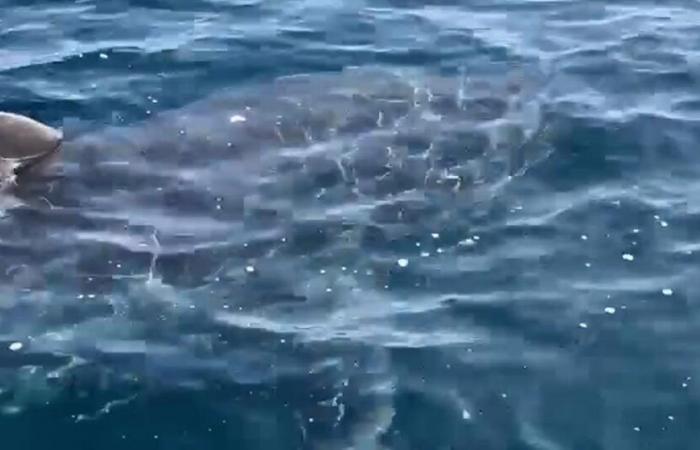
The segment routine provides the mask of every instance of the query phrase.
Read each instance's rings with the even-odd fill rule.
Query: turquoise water
[[[56,170],[17,188],[0,199],[0,437],[3,449],[346,449],[693,449],[700,436],[698,255],[700,251],[700,183],[700,9],[695,2],[457,1],[75,1],[6,1],[0,11],[0,109],[26,114],[63,129],[69,138]]]

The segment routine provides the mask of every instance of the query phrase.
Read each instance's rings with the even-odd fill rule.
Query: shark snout
[[[63,136],[61,131],[29,117],[13,113],[0,111],[0,166],[0,177],[11,175],[17,176],[35,167],[42,166],[51,159],[52,155],[56,154],[63,142]]]

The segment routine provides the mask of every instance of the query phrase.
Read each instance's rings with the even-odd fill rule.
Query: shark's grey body
[[[464,82],[460,77],[441,77],[409,72],[393,72],[377,68],[356,68],[337,73],[285,77],[266,85],[221,93],[178,110],[166,112],[136,125],[112,127],[66,139],[62,152],[63,177],[54,184],[55,192],[45,197],[55,206],[80,203],[86,212],[95,209],[135,221],[134,208],[145,208],[143,224],[158,227],[166,234],[172,218],[183,214],[207,222],[230,222],[235,211],[242,217],[258,208],[292,210],[299,216],[322,217],[354,204],[357,212],[392,199],[404,197],[489,195],[492,189],[543,155],[535,139],[543,129],[536,90],[529,86],[517,92],[507,78]]]
[[[348,69],[341,73],[286,77],[269,84],[220,94],[138,124],[106,128],[75,136],[66,128],[58,176],[17,185],[19,198],[43,198],[39,211],[11,213],[0,223],[1,271],[8,283],[33,283],[31,293],[17,297],[0,318],[0,335],[33,335],[30,350],[42,354],[66,354],[116,367],[117,375],[127,370],[169,382],[192,383],[211,374],[245,384],[250,377],[258,381],[318,369],[322,383],[361,399],[378,393],[390,372],[384,346],[411,345],[424,339],[419,332],[390,333],[392,298],[381,288],[395,276],[396,253],[419,251],[416,242],[439,243],[438,257],[456,249],[464,211],[547,153],[537,87],[517,90],[506,78],[465,82],[459,77],[438,77],[373,69]],[[324,350],[290,351],[284,343],[293,341],[322,344]],[[274,373],[260,372],[258,361],[276,360]],[[63,308],[76,310],[79,316],[62,325]],[[381,397],[373,411],[382,416],[391,406]],[[461,342],[462,335],[440,335],[446,346]],[[374,373],[352,365],[368,356]],[[50,278],[50,302],[40,295]],[[14,371],[0,382],[10,386]],[[30,255],[20,261],[10,255]],[[233,341],[219,340],[231,333]]]

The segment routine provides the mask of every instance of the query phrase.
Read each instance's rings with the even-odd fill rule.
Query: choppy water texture
[[[26,114],[65,129],[68,138],[61,163],[53,171],[3,194],[0,203],[0,432],[2,448],[157,449],[692,449],[699,439],[700,315],[696,269],[700,247],[699,159],[700,125],[700,9],[695,2],[471,1],[122,1],[8,1],[0,11],[0,109]]]

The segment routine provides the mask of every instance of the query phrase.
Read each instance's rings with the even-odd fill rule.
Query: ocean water
[[[700,6],[693,1],[359,0],[346,1],[166,0],[3,1],[0,11],[0,109],[25,114],[62,128],[67,137],[62,159],[49,171],[0,196],[0,447],[4,449],[406,449],[555,450],[694,449],[700,440],[700,298],[697,283],[700,259],[700,15]]]

